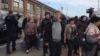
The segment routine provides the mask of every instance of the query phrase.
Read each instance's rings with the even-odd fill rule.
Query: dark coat
[[[26,25],[28,21],[26,17],[23,21],[22,26],[23,31],[24,30]]]
[[[49,38],[51,38],[51,27],[52,23],[51,19],[46,19],[46,18],[42,20],[41,28],[42,28],[43,39],[45,43],[47,43]]]
[[[47,23],[45,21],[46,25],[44,26],[47,26],[43,28],[46,30],[46,31],[44,35],[44,42],[47,43],[52,43],[53,39],[52,38],[52,27],[54,20],[51,20]],[[63,26],[63,22],[61,20],[61,25],[62,29],[61,34],[61,38],[63,38],[63,32],[64,34],[63,28],[64,30]],[[46,18],[45,20],[47,20]],[[49,22],[51,21],[51,23]]]
[[[84,32],[86,29],[88,25],[88,22],[86,21],[87,22],[79,21],[77,27],[77,31],[80,32],[78,31]]]
[[[18,28],[18,22],[15,16],[16,15],[10,14],[7,16],[6,15],[5,22],[5,23],[7,27],[7,33],[8,35],[13,37],[16,36],[17,36]]]

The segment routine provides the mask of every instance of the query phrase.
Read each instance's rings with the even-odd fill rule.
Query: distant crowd
[[[31,16],[26,15],[22,21],[22,24],[20,24],[20,22],[21,16],[18,14],[14,15],[13,12],[14,11],[9,11],[9,13],[6,17],[5,19],[5,23],[7,27],[7,54],[11,54],[10,43],[12,43],[12,51],[16,51],[16,40],[22,37],[19,37],[19,34],[24,36],[23,41],[21,44],[21,47],[25,48],[25,52],[28,53],[29,53],[33,46],[38,50],[42,50],[40,49],[40,45],[41,41],[39,40],[43,39],[43,56],[46,56],[47,53],[49,56],[61,56],[62,50],[63,52],[62,48],[68,48],[68,55],[66,56],[72,56],[72,53],[75,52],[73,53],[79,56],[98,56],[98,52],[100,51],[100,17],[98,17],[94,14],[91,15],[91,17],[88,17],[84,15],[80,17],[77,16],[73,17],[66,18],[66,16],[65,16],[59,11],[55,11],[53,15],[50,14],[50,12],[45,12],[45,18],[41,18],[40,14],[33,17],[29,17]]]

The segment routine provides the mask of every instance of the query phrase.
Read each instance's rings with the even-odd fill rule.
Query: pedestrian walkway
[[[41,46],[40,50],[37,50],[34,46],[30,51],[30,53],[26,54],[28,53],[24,53],[26,52],[20,47],[20,42],[21,44],[22,39],[18,40],[17,41],[17,45],[16,46],[17,50],[10,55],[7,55],[6,52],[6,46],[5,45],[1,46],[0,47],[0,56],[44,56],[42,54],[43,50],[42,48],[42,44],[41,42]],[[67,48],[63,48],[62,53],[62,55],[60,56],[67,56]],[[73,54],[73,56],[79,56],[74,54]],[[48,54],[46,55],[48,56]],[[100,52],[99,53],[100,55]]]
[[[0,46],[0,56],[44,56],[42,54],[43,50],[42,48],[42,44],[41,42],[41,46],[40,50],[37,50],[37,49],[33,47],[31,51],[30,49],[30,53],[28,54],[25,53],[24,48],[23,50],[20,46],[20,42],[21,44],[22,39],[18,40],[17,41],[17,45],[16,46],[17,50],[10,55],[7,55],[6,52],[6,45],[4,45]],[[67,56],[67,48],[63,48],[62,55],[63,56]],[[48,56],[48,54],[46,55]]]

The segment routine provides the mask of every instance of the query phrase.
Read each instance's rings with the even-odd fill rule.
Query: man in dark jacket
[[[65,16],[66,15],[62,15],[61,17],[62,29],[63,27],[62,32],[62,37],[61,41],[62,43],[62,47],[66,47],[66,43],[64,43],[64,35],[65,27],[67,23],[67,20]]]
[[[45,39],[46,43],[45,44],[49,46],[50,51],[50,55],[48,56],[61,56],[62,46],[61,48],[62,44],[61,39],[62,39],[62,35],[63,31],[62,32],[63,27],[62,29],[61,15],[60,11],[56,11],[54,17],[54,21],[52,23],[51,27],[49,29],[50,31],[49,32],[50,34],[48,35],[50,36]]]
[[[22,26],[23,31],[24,30],[26,25],[30,18],[28,17],[30,16],[26,16],[23,21]]]
[[[48,41],[48,38],[52,38],[50,37],[51,31],[51,29],[52,21],[50,17],[50,12],[46,12],[45,15],[45,17],[42,22],[42,26],[41,24],[42,28],[43,40],[43,56],[46,56],[46,53],[49,53],[47,51],[48,47],[48,43],[47,45]]]
[[[10,51],[10,42],[12,42],[12,51],[15,51],[16,49],[15,45],[16,47],[16,42],[15,44],[16,41],[18,28],[18,23],[16,18],[15,15],[14,16],[12,11],[9,11],[9,13],[6,17],[5,19],[5,23],[7,27],[7,54],[8,54],[12,53]]]

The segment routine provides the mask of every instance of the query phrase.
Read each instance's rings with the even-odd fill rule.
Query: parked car
[[[6,35],[7,31],[7,28],[4,20],[6,16],[6,14],[0,13],[0,44],[4,43],[5,41],[6,43],[7,37],[7,33]]]

